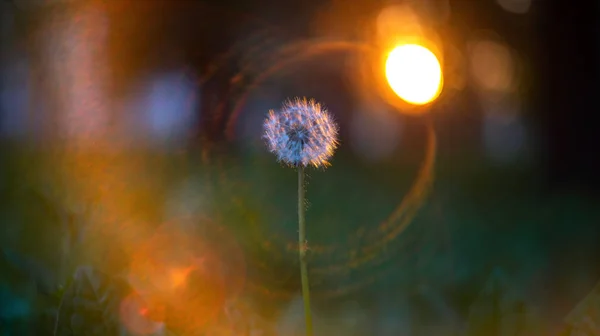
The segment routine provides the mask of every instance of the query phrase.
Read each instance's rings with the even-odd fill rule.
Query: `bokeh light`
[[[515,91],[516,80],[515,76],[516,67],[515,60],[509,48],[502,44],[491,39],[482,39],[473,42],[469,52],[470,60],[470,72],[475,82],[480,89],[494,93],[505,93]]]
[[[109,77],[106,46],[109,28],[109,21],[104,7],[87,4],[73,7],[73,16],[65,20],[56,20],[51,22],[46,40],[47,53],[53,78],[55,78],[61,110],[58,116],[58,125],[62,136],[68,139],[87,143],[96,142],[100,139],[108,140],[109,122],[110,100],[107,94],[107,81]]]
[[[8,61],[7,64],[0,66],[1,73],[0,78],[0,108],[1,113],[0,118],[0,135],[10,137],[23,137],[24,135],[33,133],[33,126],[28,114],[31,108],[30,70],[28,62],[24,59],[17,60],[15,56],[15,60]]]
[[[147,114],[144,118],[148,125],[151,134],[162,141],[172,140],[184,138],[189,134],[190,130],[195,124],[198,117],[195,113],[197,107],[199,103],[197,94],[198,89],[193,81],[186,77],[185,72],[179,71],[162,75],[152,82],[147,98],[147,106],[142,107]]]
[[[442,69],[439,61],[433,52],[422,46],[415,44],[405,44],[397,47],[389,53],[385,66],[386,77],[393,91],[402,99],[412,104],[419,105],[424,105],[434,100],[440,94],[442,87]]]
[[[205,220],[195,219],[188,219],[168,223],[159,228],[153,237],[137,247],[133,254],[128,277],[131,284],[144,301],[150,303],[147,307],[149,313],[155,313],[166,307],[169,312],[164,321],[180,330],[195,332],[203,330],[216,321],[217,317],[222,313],[226,300],[235,298],[243,288],[245,277],[245,267],[241,251],[232,238],[224,229]],[[189,231],[193,227],[184,223],[191,220],[200,231]]]
[[[378,39],[380,44],[397,43],[404,37],[411,36],[420,36],[424,35],[424,30],[420,21],[419,17],[412,8],[411,6],[404,4],[402,5],[394,5],[383,8],[379,13],[375,22]]]
[[[530,143],[529,135],[522,118],[523,110],[523,103],[520,98],[522,85],[519,71],[521,67],[516,52],[507,44],[493,34],[479,32],[481,36],[472,40],[468,48],[469,72],[474,90],[478,96],[483,110],[482,127],[482,142],[486,156],[492,163],[504,165],[522,162],[529,149]]]
[[[136,293],[131,293],[122,300],[119,307],[119,311],[120,319],[128,331],[129,331],[136,335],[152,335],[164,330],[164,323],[160,321],[164,320],[164,310],[157,309],[153,309],[143,300],[141,296]]]
[[[122,107],[121,115],[123,130],[123,134],[129,142],[136,140],[158,146],[177,146],[189,138],[192,128],[196,125],[199,118],[196,111],[200,103],[199,88],[189,77],[186,71],[178,69],[162,73],[153,74],[139,84],[137,88],[128,94]]]

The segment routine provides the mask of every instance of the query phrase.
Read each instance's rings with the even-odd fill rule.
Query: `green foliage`
[[[496,268],[493,272],[473,304],[471,305],[467,324],[466,336],[540,336],[545,334],[541,328],[539,317],[532,311],[530,306],[517,294],[508,277],[500,268]]]
[[[575,253],[580,273],[566,271],[553,276],[568,284],[590,267],[598,230],[594,225],[600,218],[595,204],[573,194],[541,199],[531,192],[530,175],[492,171],[476,163],[453,159],[454,169],[449,169],[446,162],[440,162],[432,195],[409,229],[391,243],[381,256],[382,262],[335,275],[324,273],[314,277],[315,292],[349,288],[347,295],[359,301],[370,295],[384,295],[391,301],[396,293],[414,293],[415,284],[424,283],[452,298],[451,305],[468,324],[471,335],[493,335],[490,330],[520,316],[536,316],[524,297],[517,297],[503,307],[492,294],[476,295],[492,267],[499,266],[511,275],[509,287],[523,288],[525,280],[544,277],[543,268],[560,254],[571,261]],[[112,253],[120,248],[94,236],[86,236],[86,209],[102,210],[98,204],[67,195],[68,183],[59,182],[52,171],[51,158],[43,161],[39,152],[12,156],[3,151],[1,164],[0,245],[0,335],[50,335],[54,330],[59,305],[57,334],[75,335],[82,324],[100,333],[118,330],[118,303],[130,289],[124,280],[116,276],[118,269],[107,269],[90,261],[89,255],[101,260],[105,257],[94,246],[101,245]],[[287,244],[296,240],[295,174],[267,157],[255,156],[213,160],[209,164],[163,157],[141,166],[146,176],[124,185],[124,189],[134,189],[156,175],[168,175],[156,188],[146,183],[142,192],[149,201],[141,205],[132,201],[131,208],[150,208],[157,213],[169,190],[191,176],[198,176],[198,182],[193,188],[211,203],[204,215],[233,231],[244,249],[249,279],[255,287],[293,295],[299,287],[295,252],[287,250]],[[414,177],[420,158],[405,159],[411,163],[386,162],[361,166],[340,154],[328,172],[309,174],[307,191],[311,201],[307,214],[310,244],[336,247],[331,255],[311,253],[310,266],[317,268],[344,261],[350,254],[378,237],[370,235],[402,198]],[[256,295],[274,316],[287,298]],[[553,248],[556,244],[578,246],[573,251]],[[472,315],[465,312],[473,301]],[[497,297],[510,296],[500,291]],[[480,168],[459,169],[464,166]]]
[[[80,267],[76,272],[71,283],[62,295],[57,317],[54,335],[99,335],[123,335],[122,328],[119,318],[119,304],[132,290],[126,281],[112,277],[90,267]]]

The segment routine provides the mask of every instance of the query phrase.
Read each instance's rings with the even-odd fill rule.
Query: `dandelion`
[[[295,167],[311,165],[315,167],[320,167],[329,165],[328,161],[337,147],[338,128],[330,115],[321,105],[313,100],[301,99],[297,98],[284,104],[283,108],[278,114],[272,109],[264,123],[264,137],[267,141],[268,149],[277,156],[278,160]]]
[[[275,154],[280,162],[285,163],[298,169],[298,188],[299,252],[301,279],[306,325],[306,335],[313,335],[312,324],[306,255],[308,248],[306,238],[304,197],[305,199],[304,170],[309,164],[315,167],[324,167],[329,165],[329,160],[338,145],[338,127],[327,111],[318,103],[312,100],[298,98],[286,102],[281,110],[277,113],[271,109],[264,123],[264,135],[269,151]]]

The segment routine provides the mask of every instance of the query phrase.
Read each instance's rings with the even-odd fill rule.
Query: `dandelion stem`
[[[312,319],[310,305],[310,298],[308,276],[306,258],[307,249],[306,242],[305,211],[305,205],[304,201],[305,197],[304,176],[305,175],[303,166],[299,164],[298,171],[298,209],[299,231],[299,256],[301,276],[302,293],[304,306],[306,330],[306,336],[313,336]]]

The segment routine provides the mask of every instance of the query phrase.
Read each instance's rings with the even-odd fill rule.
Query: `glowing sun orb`
[[[390,52],[385,63],[385,71],[387,80],[391,88],[400,98],[409,103],[416,105],[423,105],[435,100],[441,91],[442,85],[442,72],[440,62],[433,52],[422,46],[415,44],[405,44],[397,47]]]

